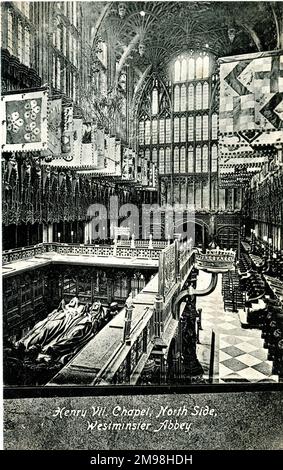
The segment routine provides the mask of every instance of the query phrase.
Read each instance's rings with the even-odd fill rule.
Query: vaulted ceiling
[[[142,2],[86,2],[87,8],[93,28],[93,40],[108,37],[119,64],[120,69],[127,63],[131,62],[142,71],[151,64],[154,68],[163,67],[172,57],[185,50],[206,48],[214,53],[216,57],[248,52],[273,49],[280,47],[278,36],[282,11],[282,2],[234,2],[200,1],[167,2],[153,1]]]

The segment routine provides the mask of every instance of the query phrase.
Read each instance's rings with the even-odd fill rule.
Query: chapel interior
[[[152,1],[124,2],[97,1],[31,2],[1,2],[2,40],[1,54],[2,176],[3,355],[5,386],[103,386],[280,383],[283,377],[283,2]]]

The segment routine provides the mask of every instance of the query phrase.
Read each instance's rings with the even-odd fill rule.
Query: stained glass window
[[[199,82],[196,86],[196,108],[197,110],[202,109],[202,84],[200,83]]]
[[[171,143],[171,120],[170,118],[166,118],[166,143]]]
[[[196,60],[196,77],[197,79],[201,79],[203,76],[203,61],[202,57],[198,57]]]
[[[181,81],[186,81],[187,77],[187,61],[184,57],[181,64]]]
[[[171,150],[168,146],[166,149],[166,171],[164,172],[168,173],[171,173]]]
[[[139,143],[140,145],[144,145],[144,121],[140,121],[139,124]]]
[[[164,119],[160,119],[159,122],[159,141],[160,143],[164,143],[165,141],[165,132],[164,123],[165,125]]]
[[[195,62],[194,58],[190,58],[188,62],[188,78],[189,80],[193,80],[195,77]]]
[[[188,110],[194,110],[194,88],[195,88],[193,84],[190,84],[188,88]]]
[[[54,88],[56,88],[56,55],[53,55],[52,72],[52,83]]]
[[[207,54],[205,57],[204,55],[203,62],[203,78],[205,78],[209,77],[209,57]]]
[[[174,111],[177,111],[177,113],[180,109],[180,89],[179,85],[176,85],[174,89]]]
[[[151,121],[147,120],[145,122],[145,144],[150,144],[151,133],[150,128],[150,122]]]
[[[148,161],[150,161],[150,151],[151,150],[147,149],[145,151],[145,159]]]
[[[157,143],[157,120],[155,119],[153,120],[152,121],[152,143],[155,144]]]
[[[23,30],[21,21],[19,21],[18,24],[18,57],[21,63],[22,61],[23,63]]]
[[[160,148],[159,153],[159,172],[160,174],[164,174],[164,149],[162,148]]]
[[[153,148],[152,153],[152,161],[153,163],[157,163],[157,149],[155,148]]]
[[[176,147],[174,149],[174,171],[175,173],[179,173],[179,149],[180,148]]]
[[[180,140],[181,142],[185,142],[186,140],[186,117],[182,116],[184,117],[181,117],[181,123],[180,136]]]
[[[8,19],[7,44],[7,48],[12,55],[13,53],[13,15],[11,11],[12,10],[8,10]]]
[[[202,105],[203,109],[207,109],[209,106],[209,87],[208,82],[205,82],[203,85],[203,103]]]
[[[157,89],[153,89],[152,94],[152,114],[154,115],[158,114],[158,91]]]
[[[180,118],[176,117],[174,119],[174,142],[179,142],[180,137],[179,136],[179,119]]]
[[[212,139],[215,140],[217,139],[218,135],[218,116],[215,112],[212,116]]]
[[[202,172],[208,172],[208,146],[206,145],[204,145],[202,151]]]
[[[181,111],[185,111],[186,109],[186,85],[182,85],[181,88]]]
[[[184,146],[182,146],[180,152],[180,171],[181,173],[185,173],[186,171],[186,150]]]
[[[61,58],[57,57],[57,81],[56,86],[59,91],[61,84],[61,64],[60,59]]]
[[[211,154],[211,171],[213,172],[217,172],[217,145],[215,144],[212,145]]]
[[[196,148],[196,173],[200,173],[202,170],[202,163],[201,159],[202,161],[201,154],[201,148],[202,147],[198,146]]]
[[[204,115],[203,118],[203,132],[202,139],[204,140],[208,140],[208,135],[209,131],[208,126],[208,115]]]
[[[175,77],[175,81],[177,82],[180,81],[180,77],[181,67],[180,61],[178,58],[175,62],[174,73]]]
[[[193,116],[189,116],[188,119],[188,139],[189,141],[193,141],[194,139],[194,118]]]
[[[30,66],[30,55],[31,39],[30,32],[28,28],[25,28],[24,33],[24,63],[26,66]]]
[[[196,140],[201,140],[202,136],[202,117],[200,116],[196,116]]]
[[[193,146],[190,146],[188,149],[188,173],[193,173],[194,171],[194,150]]]

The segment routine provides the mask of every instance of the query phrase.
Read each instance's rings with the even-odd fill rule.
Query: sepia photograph
[[[282,403],[283,355],[283,2],[237,1],[1,1],[2,42],[1,47],[2,256],[2,339],[4,411],[4,445],[6,449],[181,449],[282,449]],[[92,464],[121,464],[98,455]],[[239,425],[234,429],[236,409],[240,410]],[[149,458],[134,463],[157,463]],[[269,436],[269,420],[274,424]]]

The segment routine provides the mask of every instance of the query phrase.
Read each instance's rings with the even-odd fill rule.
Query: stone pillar
[[[130,340],[131,327],[132,319],[133,305],[131,301],[130,301],[126,303],[125,312],[125,319],[123,337],[123,342],[129,342]]]
[[[157,295],[156,298],[155,302],[154,319],[154,333],[155,337],[160,337],[163,332],[163,300],[162,296]]]
[[[43,225],[43,243],[48,243],[48,230],[49,226],[44,224]]]
[[[84,243],[87,244],[91,243],[92,239],[92,238],[91,221],[86,221],[84,225]]]

